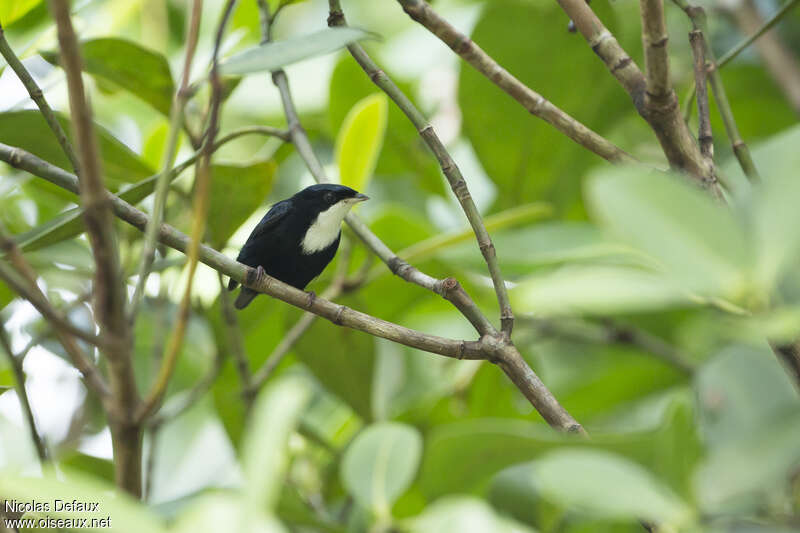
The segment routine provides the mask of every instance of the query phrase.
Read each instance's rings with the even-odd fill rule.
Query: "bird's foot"
[[[264,281],[268,276],[266,272],[263,267],[259,265],[256,267],[252,282],[249,284],[253,285],[257,285]]]
[[[317,297],[315,292],[313,291],[308,291],[307,293],[308,299],[307,308],[311,308],[316,300]]]

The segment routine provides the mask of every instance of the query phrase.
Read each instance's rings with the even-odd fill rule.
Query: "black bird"
[[[236,260],[253,268],[262,268],[265,273],[301,290],[314,278],[319,275],[333,258],[339,245],[342,221],[352,206],[359,202],[367,200],[367,196],[345,186],[332,184],[321,184],[308,187],[290,198],[274,204],[252,231]],[[247,306],[258,293],[243,286],[235,302],[235,307],[240,310]],[[235,289],[238,283],[231,278],[227,290]]]

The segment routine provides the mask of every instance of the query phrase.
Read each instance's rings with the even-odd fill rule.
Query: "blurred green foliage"
[[[209,392],[145,435],[146,500],[139,504],[113,491],[113,462],[87,443],[105,439],[106,420],[97,397],[78,394],[67,434],[43,427],[58,471],[40,475],[27,433],[10,413],[15,379],[5,358],[0,358],[0,498],[95,500],[119,531],[412,532],[642,532],[640,521],[657,522],[667,531],[778,532],[800,528],[800,400],[797,386],[765,341],[788,342],[800,336],[800,192],[797,118],[756,55],[748,52],[723,69],[723,78],[741,131],[750,146],[764,182],[750,185],[735,163],[712,101],[716,161],[731,185],[727,206],[715,201],[680,177],[656,171],[613,168],[537,119],[404,16],[395,3],[343,2],[350,24],[382,35],[364,46],[431,121],[453,153],[489,225],[517,315],[513,341],[561,403],[586,427],[591,440],[554,433],[499,370],[487,362],[448,360],[317,320],[282,361],[252,405],[242,389],[241,368],[259,369],[302,313],[263,295],[236,317],[246,360],[236,361],[236,337],[224,315],[216,273],[200,269],[184,348],[162,409],[172,413],[210,376]],[[269,0],[273,10],[282,5],[272,47],[261,47],[256,2],[239,1],[222,55],[245,76],[227,79],[221,134],[252,124],[286,127],[278,95],[263,68],[285,65],[304,126],[327,171],[372,196],[359,213],[379,237],[432,277],[456,276],[490,318],[499,316],[482,257],[434,159],[402,112],[384,97],[346,52],[318,56],[368,34],[323,31],[327,3]],[[107,187],[147,211],[165,140],[176,74],[182,67],[186,3],[114,0],[74,2]],[[580,36],[567,32],[567,18],[556,4],[538,0],[440,1],[432,5],[517,77],[576,118],[656,168],[666,166],[654,136]],[[73,194],[0,164],[0,220],[17,237],[48,295],[78,326],[94,327],[88,303],[94,265]],[[223,146],[215,156],[206,242],[232,255],[269,205],[310,183],[308,172],[290,144],[247,135]],[[473,340],[471,325],[440,297],[388,274],[346,228],[347,248],[310,288],[321,293],[338,270],[368,273],[365,285],[336,300],[364,312],[436,335]],[[182,254],[164,250],[135,327],[134,364],[139,389],[148,390],[173,323],[184,279]],[[46,2],[1,2],[0,18],[12,46],[30,67],[52,105],[63,113],[68,107]],[[71,171],[49,129],[4,68],[0,85],[21,102],[0,101],[0,139]],[[0,314],[18,350],[29,342],[67,362],[45,323],[0,282]],[[209,92],[204,79],[221,1],[206,4],[186,123],[196,133],[204,124]],[[638,64],[642,64],[637,3],[594,0],[592,7]],[[194,177],[191,166],[172,180],[166,221],[180,228],[189,228]],[[141,258],[142,234],[117,224],[124,271],[133,277]],[[694,80],[682,34],[673,34],[670,43],[678,95]],[[63,402],[35,386],[43,366],[25,362],[35,409],[45,411]],[[714,43],[736,43],[742,36],[713,11]],[[777,27],[778,34],[796,44],[800,19],[793,13]],[[668,4],[670,20],[687,32],[690,24]],[[178,161],[194,154],[184,141]]]

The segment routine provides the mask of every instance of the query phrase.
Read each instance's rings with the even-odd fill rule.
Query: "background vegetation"
[[[17,0],[0,3],[3,60],[0,74],[0,318],[0,499],[100,501],[98,513],[28,513],[26,517],[110,516],[115,530],[374,532],[794,531],[800,529],[800,275],[800,151],[800,11],[777,1],[702,2],[705,12],[681,2],[499,0],[379,1],[294,1]],[[325,176],[353,185],[371,196],[344,235],[337,259],[312,286],[318,300],[254,276],[197,242],[233,256],[270,204]],[[242,313],[232,312],[224,273],[279,297],[260,296]],[[180,231],[143,234],[147,219],[115,202],[112,223],[103,187]],[[70,17],[81,46],[84,92],[67,29]],[[402,328],[382,329],[376,318],[446,339],[434,345]],[[420,270],[400,268],[395,253]],[[28,89],[18,80],[21,70],[31,75]]]

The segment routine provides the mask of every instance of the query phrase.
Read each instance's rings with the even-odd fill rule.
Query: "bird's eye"
[[[333,193],[330,192],[326,192],[324,196],[324,201],[328,203],[329,204],[334,204],[335,202],[335,197]]]

